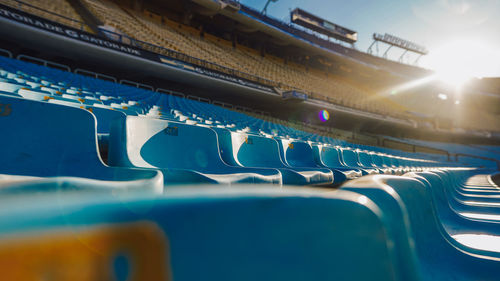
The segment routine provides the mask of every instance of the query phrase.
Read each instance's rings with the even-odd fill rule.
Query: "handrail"
[[[201,102],[209,103],[209,104],[211,103],[210,99],[192,95],[189,95],[185,98],[188,99],[193,100]]]
[[[117,81],[118,80],[114,77],[107,75],[83,69],[78,68],[74,70],[75,75],[76,74],[80,74],[93,77],[97,79],[101,78],[103,80],[108,80],[112,81],[116,83]],[[104,78],[106,79],[103,79]]]
[[[119,83],[123,85],[134,86],[137,88],[140,88],[149,90],[154,91],[154,87],[153,87],[149,85],[124,79],[120,80]]]
[[[171,91],[171,95],[183,98],[187,97],[184,95],[186,94],[180,93],[182,92]]]
[[[63,69],[69,72],[71,72],[71,71],[70,67],[65,65],[53,62],[43,59],[30,56],[21,54],[16,57],[18,60],[22,60],[41,63],[43,65],[47,67],[53,66],[53,68]]]
[[[249,107],[239,106],[235,106],[234,109],[237,110],[247,112],[252,112],[252,109],[248,108]]]
[[[199,97],[193,95],[189,95],[185,98],[191,100],[199,101]]]
[[[117,81],[117,79],[115,77],[99,73],[96,73],[97,76],[95,76],[99,79],[100,78],[107,78],[102,80],[106,80],[107,79],[112,81],[116,83]]]
[[[6,54],[9,58],[13,58],[13,56],[12,52],[11,52],[8,50],[0,48],[0,53]]]
[[[158,88],[157,87],[156,92],[167,94],[174,96],[181,97],[181,98],[185,98],[185,94],[178,92],[174,91],[161,88]]]
[[[199,101],[202,102],[204,102],[210,104],[211,103],[210,99],[201,97],[199,97]]]
[[[254,113],[264,116],[269,116],[271,115],[267,112],[260,110],[253,110]]]
[[[212,104],[218,106],[225,108],[229,108],[232,109],[235,107],[232,104],[226,103],[219,101],[214,101],[216,100],[212,101]]]

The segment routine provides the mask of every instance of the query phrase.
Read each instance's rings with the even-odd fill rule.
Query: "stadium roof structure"
[[[216,2],[208,0],[190,0],[208,10],[213,14],[219,14],[231,19],[247,28],[246,31],[252,32],[260,31],[272,37],[282,41],[281,44],[295,46],[311,52],[311,55],[322,55],[342,63],[353,65],[353,64],[365,67],[367,71],[374,70],[382,70],[390,72],[395,75],[399,76],[403,73],[408,73],[413,78],[431,75],[431,71],[421,68],[388,60],[336,43],[324,40],[312,34],[296,28],[292,25],[266,15],[262,15],[259,11],[242,4],[240,10],[238,11],[224,9]],[[240,28],[241,32],[246,29]]]

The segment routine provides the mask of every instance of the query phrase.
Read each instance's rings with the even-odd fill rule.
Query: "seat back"
[[[219,146],[219,152],[223,161],[227,164],[233,166],[237,166],[241,165],[237,163],[233,154],[232,142],[231,133],[228,129],[214,127],[216,128],[211,128],[215,131],[217,135]]]
[[[372,154],[371,155],[373,162],[373,164],[377,167],[381,168],[384,167],[388,167],[384,164],[382,156],[375,153],[374,153]]]
[[[317,165],[314,159],[312,147],[309,143],[300,141],[292,141],[281,139],[280,141],[281,147],[282,145],[283,156],[285,163],[292,167],[316,167]]]
[[[348,167],[360,167],[360,165],[358,161],[358,157],[357,152],[350,149],[342,149],[342,157],[345,163]]]
[[[216,171],[227,167],[222,161],[218,149],[218,143],[216,133],[209,128],[196,126],[175,122],[144,117],[128,116],[121,122],[117,122],[113,124],[110,139],[109,160],[111,164],[125,166],[166,168],[179,169],[188,169],[203,172],[207,172]]]
[[[52,199],[46,197],[31,208],[11,208],[21,201],[10,202],[0,214],[2,236],[6,236],[6,228],[13,240],[0,241],[0,263],[5,266],[3,274],[20,271],[31,280],[43,279],[47,271],[23,268],[18,264],[25,264],[26,256],[17,254],[15,250],[24,248],[25,243],[5,243],[15,240],[17,233],[22,234],[22,240],[31,242],[29,263],[46,265],[48,259],[55,273],[59,264],[68,265],[62,269],[70,268],[71,262],[55,262],[67,257],[81,256],[87,258],[82,267],[103,281],[117,275],[117,280],[178,280],[261,281],[282,280],[294,281],[313,280],[337,281],[358,280],[411,280],[397,279],[395,275],[396,267],[392,254],[394,247],[393,241],[385,229],[385,220],[377,206],[364,196],[343,190],[330,193],[318,190],[278,190],[272,187],[262,189],[234,187],[221,193],[220,188],[209,189],[205,186],[194,189],[188,187],[167,189],[166,196],[157,197],[133,196],[119,199],[103,193],[59,194],[60,204],[54,204]],[[64,236],[71,238],[80,247],[73,247],[71,251],[47,251],[43,245],[58,245],[65,242]],[[86,232],[95,230],[99,235],[97,239],[87,239]],[[41,230],[49,235],[36,236]],[[15,220],[11,219],[14,213],[19,217]],[[47,258],[40,262],[39,256]]]
[[[446,279],[450,278],[466,280],[494,280],[500,273],[500,261],[479,254],[480,250],[469,248],[458,242],[447,233],[438,217],[434,199],[428,188],[435,188],[416,179],[408,177],[386,176],[374,176],[346,183],[342,188],[366,195],[380,207],[382,212],[390,216],[388,230],[395,235],[396,244],[403,245],[398,254],[400,258],[398,260],[402,262],[401,267],[408,270],[408,260],[412,260],[411,256],[406,254],[407,250],[414,247],[418,257],[418,261],[421,265],[420,269],[424,280],[431,279]],[[407,224],[406,234],[402,224]],[[457,268],[456,264],[465,265]]]
[[[97,151],[96,120],[90,112],[82,109],[6,96],[0,96],[0,104],[5,110],[0,113],[0,127],[3,133],[0,139],[0,173],[37,176],[89,176],[97,172],[103,165]]]
[[[365,167],[369,168],[373,167],[372,159],[371,155],[366,152],[362,151],[358,151],[359,161],[363,167]]]
[[[91,112],[93,113],[97,120],[97,133],[105,134],[109,134],[110,132],[111,126],[114,121],[118,119],[124,119],[126,115],[122,112],[120,111],[103,108],[96,107],[92,107]]]
[[[8,92],[12,94],[17,94],[17,91],[22,88],[27,86],[18,84],[6,82],[0,82],[0,91],[3,91]]]
[[[279,146],[278,142],[275,139],[241,133],[231,132],[232,147],[235,160],[239,165],[247,167],[267,167],[276,168],[285,167],[280,157]]]
[[[315,156],[319,159],[316,159],[325,166],[331,168],[339,168],[344,167],[343,163],[341,161],[341,155],[338,149],[334,147],[328,146],[321,146],[319,145],[314,147],[315,152]]]
[[[388,167],[394,168],[396,167],[393,163],[392,159],[394,158],[387,155],[383,155],[382,157],[381,155],[383,163]]]

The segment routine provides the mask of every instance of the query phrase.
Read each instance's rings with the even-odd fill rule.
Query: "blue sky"
[[[471,68],[468,74],[476,76],[500,76],[500,0],[357,0],[339,1],[317,0],[280,0],[276,3],[271,3],[268,9],[268,15],[289,22],[289,10],[298,7],[324,18],[332,22],[354,30],[358,32],[358,41],[356,48],[365,52],[371,43],[373,33],[389,33],[425,46],[430,52],[429,56],[422,58],[421,65],[429,68],[451,70],[458,68]],[[266,0],[241,0],[242,3],[260,10],[264,7]],[[394,49],[390,52],[391,57],[398,58],[401,52]],[[467,58],[467,62],[455,62],[463,57]]]

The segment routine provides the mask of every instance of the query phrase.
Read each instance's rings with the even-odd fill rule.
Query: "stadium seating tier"
[[[358,145],[300,128],[275,118],[261,118],[211,104],[111,82],[0,56],[0,268],[3,280],[249,280],[392,280],[407,281],[430,280],[497,280],[500,275],[500,148],[496,146],[478,146],[394,139],[467,155],[450,161],[446,156],[398,151],[386,148]],[[318,78],[323,74],[287,65],[280,61],[222,43],[215,38],[202,38],[198,31],[171,22],[157,23],[112,2],[97,0],[81,0],[104,22],[129,35],[249,73],[261,73],[265,78],[303,89],[328,89],[340,102],[369,111],[395,110],[385,101],[372,102],[369,95],[332,78]],[[63,2],[32,1],[55,12],[72,15]]]

